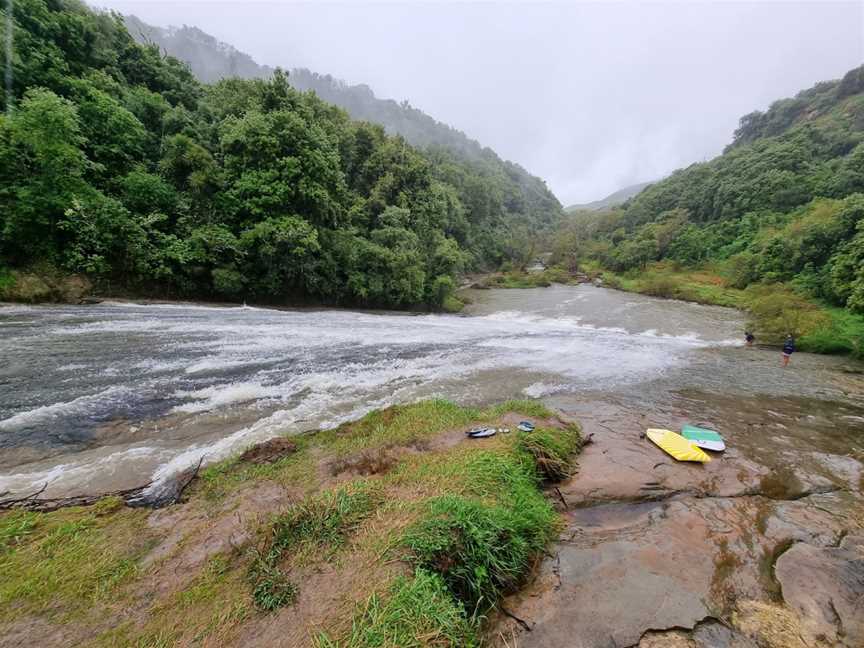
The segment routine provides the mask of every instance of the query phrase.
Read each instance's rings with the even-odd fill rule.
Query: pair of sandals
[[[499,428],[485,427],[483,428],[476,428],[469,431],[465,434],[470,438],[488,438],[494,436],[497,432],[506,433],[510,433],[510,428]],[[534,424],[529,421],[523,421],[518,424],[517,429],[523,432],[532,432],[535,428]]]

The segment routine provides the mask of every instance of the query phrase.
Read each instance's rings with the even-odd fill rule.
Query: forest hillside
[[[305,301],[396,307],[445,305],[461,272],[519,258],[533,232],[552,226],[560,216],[560,205],[539,180],[533,188],[517,182],[509,166],[486,156],[471,161],[444,148],[420,150],[376,124],[353,121],[345,111],[290,86],[289,76],[277,70],[268,79],[226,79],[210,85],[199,82],[186,64],[132,38],[120,16],[92,10],[78,0],[20,0],[14,4],[13,92],[0,95],[5,111],[0,124],[0,297],[37,300],[53,297],[49,286],[21,280],[35,267],[43,278],[54,272],[84,275],[99,289],[160,296],[258,300],[270,303]]]

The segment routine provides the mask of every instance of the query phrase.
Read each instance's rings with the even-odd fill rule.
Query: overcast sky
[[[864,62],[864,0],[853,2],[580,2],[421,2],[213,2],[209,0],[90,0],[161,26],[192,24],[246,52],[263,65],[301,67],[372,87],[378,96],[409,101],[438,119],[454,126],[544,179],[564,204],[595,200],[628,184],[660,178],[676,168],[717,155],[728,142],[740,116],[823,80],[831,79]]]

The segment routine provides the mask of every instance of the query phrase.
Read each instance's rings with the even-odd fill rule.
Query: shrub
[[[759,339],[773,343],[780,343],[789,332],[795,337],[804,336],[831,325],[829,318],[817,305],[802,298],[783,286],[775,285],[748,288],[748,296],[751,327]]]
[[[639,292],[649,295],[667,298],[673,298],[677,296],[677,288],[676,281],[670,277],[661,275],[648,275],[642,282]]]

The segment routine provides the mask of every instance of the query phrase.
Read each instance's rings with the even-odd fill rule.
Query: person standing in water
[[[795,346],[794,339],[791,333],[788,334],[784,343],[782,351],[783,363],[783,367],[786,367],[788,365],[790,358],[792,354],[795,350]]]
[[[754,343],[755,337],[752,332],[748,331],[745,331],[745,336],[746,346],[751,347],[752,347],[753,343]]]

